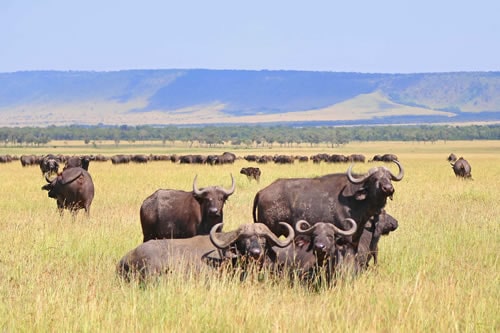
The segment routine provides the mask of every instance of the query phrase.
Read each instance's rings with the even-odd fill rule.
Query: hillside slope
[[[0,73],[0,126],[36,126],[82,124],[128,124],[132,125],[147,124],[199,124],[296,122],[305,123],[344,123],[355,124],[378,123],[500,121],[500,72],[476,72],[401,74],[374,74],[296,71],[192,70],[173,70],[132,70],[113,72],[74,72],[44,71]]]

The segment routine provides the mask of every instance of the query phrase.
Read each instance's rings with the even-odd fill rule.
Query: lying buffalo
[[[307,221],[303,220],[298,221],[295,227],[296,231],[296,237],[293,245],[278,251],[278,262],[291,272],[293,276],[298,275],[300,279],[309,280],[313,279],[324,272],[328,281],[330,281],[342,258],[339,258],[337,242],[338,236],[350,236],[354,234],[357,228],[356,222],[352,219],[345,220],[352,225],[348,230],[343,230],[337,227],[333,223],[318,222],[311,226]]]
[[[457,178],[458,177],[459,177],[467,179],[472,179],[471,172],[471,167],[468,161],[466,160],[462,157],[461,157],[453,163],[450,163]]]
[[[344,221],[348,218],[354,219],[358,225],[358,229],[352,237],[352,242],[356,248],[364,228],[365,223],[373,216],[380,214],[386,203],[388,197],[392,198],[395,191],[391,181],[399,181],[403,179],[404,171],[401,163],[396,160],[392,161],[399,167],[399,172],[396,176],[386,167],[377,167],[370,169],[368,173],[361,176],[352,174],[352,164],[345,173],[331,174],[314,178],[279,179],[257,193],[254,199],[253,210],[254,222],[267,224],[272,231],[280,236],[281,232],[278,222],[283,221],[295,226],[296,221],[305,220],[312,224],[320,221],[332,223],[339,227],[346,228]]]
[[[277,257],[275,248],[283,248],[289,246],[294,238],[294,231],[288,224],[283,223],[288,230],[287,239],[280,239],[269,230],[265,225],[256,223],[242,225],[238,229],[228,232],[217,232],[222,225],[220,222],[211,228],[209,235],[202,235],[181,239],[163,239],[151,240],[140,245],[126,254],[119,262],[117,266],[117,274],[125,280],[129,280],[134,277],[142,281],[172,271],[200,272],[208,267],[217,268],[225,267],[226,262],[231,267],[238,266],[244,273],[250,262],[261,267],[267,263],[274,263]]]
[[[57,207],[62,215],[63,209],[68,209],[75,215],[79,209],[84,209],[88,217],[90,209],[90,207],[94,197],[94,185],[90,175],[85,169],[77,167],[64,170],[53,179],[51,181],[46,174],[45,178],[48,183],[42,187],[42,190],[48,191],[48,196],[57,200]]]
[[[214,225],[223,221],[223,207],[228,197],[234,193],[235,187],[235,180],[231,174],[232,183],[232,187],[228,190],[218,186],[211,186],[204,188],[198,189],[195,176],[193,183],[193,191],[189,192],[180,190],[166,189],[160,189],[145,199],[140,209],[140,217],[143,234],[143,242],[153,239],[172,238],[185,238],[192,237],[196,235],[206,235]]]

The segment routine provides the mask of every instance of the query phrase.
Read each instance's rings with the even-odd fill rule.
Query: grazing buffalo
[[[87,216],[89,215],[90,207],[94,197],[94,185],[90,174],[82,168],[78,167],[74,168],[70,168],[65,170],[52,180],[50,180],[46,174],[45,178],[48,183],[42,187],[42,190],[48,191],[48,196],[57,200],[57,208],[58,208],[61,214],[65,208],[71,211],[74,216],[79,209],[84,209]]]
[[[21,155],[20,160],[22,166],[24,167],[29,166],[36,165],[40,160],[37,156],[33,155]]]
[[[233,231],[216,233],[223,223],[218,223],[212,227],[208,235],[199,235],[191,238],[177,239],[161,239],[151,240],[140,245],[126,254],[119,262],[117,266],[117,274],[128,281],[134,276],[142,281],[174,270],[192,272],[199,272],[208,267],[217,268],[224,268],[226,263],[231,267],[237,265],[243,272],[240,277],[244,278],[248,263],[254,263],[261,267],[266,264],[275,262],[277,257],[275,248],[283,248],[289,246],[294,238],[294,230],[288,224],[283,223],[288,230],[287,239],[280,239],[275,235],[264,225],[255,223],[243,225]]]
[[[147,155],[143,154],[136,154],[131,156],[131,161],[137,163],[147,163],[149,159]]]
[[[126,164],[130,163],[131,159],[131,157],[130,155],[118,154],[119,155],[114,155],[110,157],[112,164]]]
[[[378,243],[381,236],[386,235],[394,231],[398,228],[398,222],[395,218],[388,214],[384,211],[380,214],[373,217],[366,223],[360,239],[356,256],[356,264],[359,269],[363,269],[367,268],[372,257],[375,265],[378,263]]]
[[[453,163],[450,163],[457,178],[458,177],[459,177],[467,179],[472,179],[471,172],[471,167],[467,160],[463,159],[463,157],[461,157]]]
[[[380,214],[386,203],[388,197],[392,198],[395,191],[391,181],[399,181],[403,179],[404,171],[402,166],[398,161],[394,161],[400,170],[396,177],[387,167],[374,167],[366,174],[362,176],[356,176],[352,174],[352,165],[348,168],[347,173],[338,173],[312,178],[279,179],[257,193],[254,199],[253,210],[253,221],[267,224],[272,231],[280,236],[280,229],[278,222],[283,221],[295,226],[296,221],[305,220],[312,224],[321,221],[335,224],[339,227],[345,227],[344,222],[347,218],[352,218],[358,223],[358,229],[352,238],[354,245],[358,242],[365,224],[372,216]]]
[[[196,183],[197,177],[194,178],[193,185],[193,191],[189,192],[180,190],[166,189],[160,189],[145,199],[140,209],[140,218],[145,242],[152,239],[171,238],[185,238],[192,237],[196,235],[206,235],[214,225],[223,221],[223,208],[224,204],[230,195],[232,195],[235,189],[235,180],[231,174],[232,184],[231,189],[227,190],[218,186],[210,186],[199,190]]]
[[[397,155],[393,154],[384,154],[383,156],[382,154],[381,160],[385,162],[389,162],[398,161],[398,159]]]
[[[240,170],[240,173],[246,175],[249,180],[254,179],[258,182],[260,181],[261,171],[258,167],[245,167]]]
[[[41,171],[43,175],[48,174],[56,173],[57,174],[59,169],[59,165],[60,161],[58,157],[52,154],[47,154],[49,155],[46,155],[41,159],[39,164]]]

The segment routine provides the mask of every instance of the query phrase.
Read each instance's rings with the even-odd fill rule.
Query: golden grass
[[[392,143],[353,143],[334,150],[325,146],[312,149],[305,146],[296,149],[188,149],[181,146],[171,148],[177,152],[219,153],[229,150],[240,156],[250,153],[265,154],[283,153],[312,155],[318,152],[337,153],[362,153],[369,157],[376,153],[392,152],[397,154],[405,167],[405,179],[395,184],[396,192],[393,201],[388,202],[387,211],[399,220],[400,228],[380,241],[379,266],[369,270],[356,279],[342,282],[334,288],[312,291],[299,285],[291,286],[285,281],[266,280],[262,282],[251,279],[243,283],[229,278],[201,278],[173,275],[145,288],[120,281],[115,274],[115,265],[126,252],[141,243],[142,237],[139,219],[139,207],[145,198],[159,188],[191,189],[193,177],[198,174],[198,186],[215,185],[231,186],[230,173],[236,177],[236,192],[229,200],[224,210],[227,230],[252,221],[251,212],[253,197],[257,191],[280,177],[310,177],[333,172],[346,172],[347,164],[330,164],[296,163],[292,165],[258,165],[263,173],[259,184],[238,173],[242,166],[256,165],[239,159],[234,165],[215,166],[199,165],[175,165],[168,162],[152,162],[145,165],[113,165],[109,162],[91,163],[90,170],[97,190],[89,220],[80,212],[74,221],[67,212],[62,218],[57,214],[55,201],[39,188],[45,183],[38,167],[22,168],[18,161],[0,166],[2,177],[2,199],[0,203],[0,330],[6,331],[179,332],[294,332],[300,331],[341,332],[494,332],[500,331],[499,300],[500,207],[499,203],[500,141],[476,142]],[[42,154],[47,152],[109,154],[120,152],[171,153],[160,144],[149,148],[138,144],[116,149],[113,145],[97,147],[75,143],[67,143],[56,148],[2,149],[0,153],[19,154],[31,151]],[[463,181],[455,178],[446,158],[452,152],[471,161],[473,181]],[[366,171],[375,164],[355,165],[355,171]]]

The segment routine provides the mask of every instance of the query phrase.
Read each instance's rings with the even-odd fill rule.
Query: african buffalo
[[[48,183],[42,187],[42,190],[48,191],[48,196],[52,198],[56,199],[58,208],[61,214],[65,208],[71,211],[74,216],[79,209],[84,209],[87,216],[89,215],[90,207],[94,197],[94,185],[90,175],[85,169],[78,167],[77,167],[64,170],[53,179],[51,181],[46,174],[45,178]]]
[[[208,234],[210,230],[214,225],[223,221],[223,207],[225,202],[235,189],[235,180],[231,174],[232,184],[231,189],[227,190],[218,186],[210,186],[199,190],[196,183],[197,175],[194,179],[193,184],[193,191],[189,192],[171,189],[160,189],[145,199],[140,209],[140,218],[145,242],[152,239],[171,238],[186,238],[195,236]]]
[[[40,160],[37,156],[33,155],[21,155],[20,160],[22,166],[24,167],[29,166],[36,165]]]
[[[119,155],[114,155],[110,157],[112,164],[126,164],[130,163],[131,157],[130,155],[118,154]]]
[[[240,170],[240,173],[246,175],[249,180],[254,179],[258,182],[260,181],[261,171],[259,168],[255,167],[245,167]]]
[[[39,165],[42,173],[42,175],[48,174],[57,173],[59,169],[59,165],[60,161],[58,157],[52,154],[48,154],[43,157],[40,161]]]
[[[351,227],[347,230],[342,230],[331,223],[317,222],[311,226],[307,221],[303,220],[298,221],[295,227],[296,231],[296,236],[293,244],[286,248],[277,250],[279,264],[284,265],[284,269],[292,273],[292,278],[296,273],[301,279],[310,280],[319,274],[322,268],[328,280],[330,280],[340,261],[338,254],[336,241],[340,237],[353,235],[357,228],[356,222],[352,219],[347,218],[346,222],[350,223]]]
[[[63,170],[65,170],[69,168],[80,167],[87,171],[88,171],[89,166],[90,162],[90,157],[88,156],[72,156],[68,158],[66,162]]]
[[[365,224],[372,216],[380,214],[386,203],[388,197],[392,198],[395,190],[391,182],[403,180],[404,173],[403,166],[397,161],[393,161],[399,167],[399,173],[396,177],[387,167],[373,167],[366,175],[356,176],[352,174],[352,165],[348,168],[347,173],[331,174],[313,178],[279,179],[258,192],[255,196],[252,213],[254,221],[268,225],[271,231],[280,236],[280,229],[278,222],[283,221],[295,226],[296,221],[305,220],[312,224],[320,221],[333,223],[339,227],[345,228],[344,221],[348,218],[354,219],[358,225],[358,229],[351,239],[356,246]]]
[[[236,265],[243,271],[242,278],[244,278],[248,263],[256,263],[260,268],[268,262],[273,263],[276,259],[275,248],[282,248],[288,246],[294,239],[294,229],[287,224],[283,223],[288,230],[286,239],[280,239],[269,230],[265,225],[256,223],[242,225],[238,229],[228,232],[217,232],[223,223],[218,223],[212,227],[208,235],[200,235],[189,238],[179,239],[156,239],[143,243],[126,254],[119,262],[117,266],[117,274],[128,281],[134,276],[142,281],[175,270],[180,271],[199,272],[208,267],[217,268],[223,268],[226,262],[230,267]]]
[[[450,163],[457,178],[458,177],[459,177],[467,179],[472,179],[471,172],[471,167],[467,160],[466,160],[462,157],[461,157],[453,163]]]
[[[384,211],[380,214],[373,217],[366,223],[360,239],[356,256],[356,264],[358,268],[363,269],[367,268],[372,257],[375,265],[378,263],[378,244],[380,237],[394,231],[398,228],[398,222],[395,218],[388,214]]]

